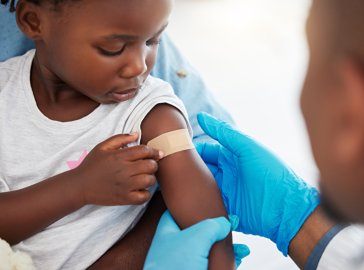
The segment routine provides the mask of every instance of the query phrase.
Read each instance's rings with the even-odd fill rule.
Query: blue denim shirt
[[[175,46],[168,36],[164,34],[161,41],[157,61],[152,73],[152,75],[169,82],[172,86],[176,94],[184,103],[188,112],[190,123],[193,129],[194,135],[194,139],[201,139],[203,135],[203,131],[198,126],[196,117],[197,113],[203,111],[211,114],[218,118],[231,123],[232,119],[228,113],[218,104],[196,70],[191,65]],[[0,5],[0,24],[1,28],[0,35],[0,62],[9,58],[23,54],[34,47],[33,42],[25,37],[17,27],[15,17],[15,13],[10,13],[7,6]]]

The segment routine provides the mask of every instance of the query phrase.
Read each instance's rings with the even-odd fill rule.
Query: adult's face
[[[351,59],[336,50],[333,45],[333,35],[338,29],[333,29],[333,15],[330,8],[331,0],[314,0],[307,26],[307,32],[310,51],[310,60],[307,74],[301,97],[301,107],[306,123],[314,156],[321,175],[320,183],[323,201],[336,216],[351,221],[359,221],[364,222],[364,180],[363,176],[364,154],[363,140],[364,113],[361,108],[364,104],[360,99],[364,92],[360,84],[361,75]]]

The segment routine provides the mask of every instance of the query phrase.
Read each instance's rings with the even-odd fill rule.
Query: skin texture
[[[292,259],[297,265],[300,269],[304,269],[304,267],[310,255],[320,240],[331,228],[335,226],[336,221],[329,217],[325,211],[319,205],[315,210],[309,217],[303,225],[300,230],[292,240],[289,247],[289,255]]]
[[[37,49],[31,72],[31,82],[33,93],[39,109],[49,119],[64,122],[76,120],[86,116],[95,110],[100,104],[108,104],[122,102],[135,96],[138,89],[146,79],[154,65],[160,36],[168,23],[171,6],[171,0],[110,0],[106,1],[90,0],[61,5],[56,8],[45,0],[39,5],[20,0],[17,9],[17,21],[21,30],[34,41]],[[167,206],[179,225],[184,228],[206,218],[221,216],[226,214],[220,193],[210,173],[195,151],[186,151],[169,157],[157,164],[162,154],[145,146],[119,149],[138,138],[134,135],[118,135],[95,147],[78,168],[44,181],[32,187],[16,192],[0,194],[0,209],[6,218],[1,220],[0,235],[11,243],[16,243],[36,233],[55,221],[87,204],[110,205],[140,204],[149,199],[150,195],[146,189],[154,184],[156,180],[154,174],[159,167],[158,177]],[[186,122],[177,110],[168,106],[157,106],[143,122],[142,130],[144,143],[164,132],[186,127]],[[231,243],[231,236],[214,247],[211,254],[210,269],[233,269],[235,265]],[[155,229],[153,225],[145,234],[132,233],[107,253],[114,257],[121,252],[131,243],[136,243],[144,237],[148,244]],[[123,269],[142,265],[149,245],[141,245],[133,252],[129,252],[129,257],[118,257],[125,264],[118,266]],[[27,225],[21,228],[13,225],[20,222]],[[130,258],[134,261],[131,267]]]

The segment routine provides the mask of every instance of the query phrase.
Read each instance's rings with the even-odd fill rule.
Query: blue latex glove
[[[207,164],[214,176],[221,191],[225,205],[229,214],[237,215],[241,221],[237,230],[244,233],[262,236],[271,239],[282,253],[287,256],[289,243],[299,230],[307,218],[319,203],[319,195],[316,189],[309,186],[291,171],[286,165],[270,152],[251,138],[236,130],[228,124],[220,121],[202,112],[198,117],[199,124],[206,133],[221,144],[199,144],[195,146],[203,159]]]
[[[184,230],[179,228],[167,210],[163,215],[159,223],[144,265],[144,270],[158,269],[161,270],[183,270],[187,269],[196,270],[206,270],[208,267],[208,258],[211,247],[215,242],[223,239],[228,235],[231,230],[231,224],[223,217],[213,219],[209,219],[196,224]],[[249,254],[249,249],[243,245],[239,245],[233,249],[236,256],[236,260],[240,263],[241,259]]]

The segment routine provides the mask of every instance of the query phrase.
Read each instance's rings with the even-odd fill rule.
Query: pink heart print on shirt
[[[69,168],[70,169],[74,169],[76,168],[81,164],[88,154],[88,153],[85,149],[82,154],[78,160],[68,161],[67,160],[67,165]]]

